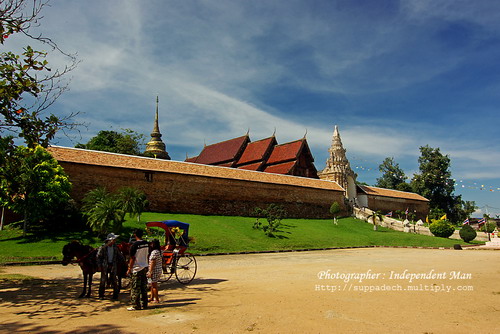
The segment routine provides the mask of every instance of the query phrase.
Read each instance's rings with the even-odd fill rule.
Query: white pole
[[[0,223],[0,232],[3,228],[4,218],[4,211],[5,207],[2,207],[2,213]]]

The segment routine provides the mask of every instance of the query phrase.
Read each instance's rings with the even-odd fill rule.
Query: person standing
[[[127,274],[129,277],[131,274],[131,300],[132,306],[126,309],[130,311],[146,309],[148,305],[147,280],[149,244],[142,239],[143,235],[143,231],[139,229],[134,231],[134,237],[136,241],[133,243],[130,249],[130,259]]]
[[[149,258],[149,270],[146,276],[150,279],[151,287],[151,294],[149,302],[154,302],[159,303],[158,287],[158,283],[161,277],[163,271],[162,268],[162,261],[161,248],[160,243],[158,239],[154,239],[152,242],[152,251]]]
[[[113,233],[109,233],[103,245],[98,249],[97,257],[98,267],[101,273],[99,292],[99,298],[104,298],[105,290],[109,280],[113,288],[113,299],[118,299],[120,284],[119,285],[120,274],[124,274],[122,270],[120,273],[120,268],[123,270],[126,266],[126,261],[116,245],[116,239],[120,236]]]

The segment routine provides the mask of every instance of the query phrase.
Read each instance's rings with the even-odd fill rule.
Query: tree
[[[121,229],[125,214],[123,210],[123,206],[120,200],[115,195],[110,193],[103,187],[100,187],[88,192],[83,199],[83,203],[82,210],[87,219],[88,224],[94,232],[96,232],[101,236],[103,236],[110,232],[115,232]]]
[[[329,212],[333,215],[334,219],[333,221],[336,226],[337,224],[336,215],[340,212],[341,208],[340,209],[340,204],[338,202],[334,201],[330,207]]]
[[[121,204],[114,196],[106,196],[91,210],[86,213],[88,219],[88,223],[92,230],[96,232],[101,236],[103,236],[110,232],[114,231],[118,231],[122,228],[122,224],[124,219],[124,213],[122,209]]]
[[[87,218],[87,222],[92,229],[100,235],[104,235],[109,232],[115,232],[121,230],[125,214],[129,214],[132,217],[137,217],[140,222],[140,216],[148,204],[145,194],[136,188],[130,187],[124,187],[120,189],[117,194],[110,193],[103,187],[99,187],[88,192],[83,199],[82,211]]]
[[[65,206],[70,198],[71,183],[60,165],[44,148],[39,145],[33,148],[21,146],[14,148],[3,139],[0,149],[3,161],[0,167],[0,196],[3,205],[15,212],[24,216],[23,232],[25,236],[31,223],[38,222],[51,215],[59,208]]]
[[[382,163],[379,167],[379,172],[383,173],[381,177],[377,179],[376,187],[391,189],[398,189],[398,186],[403,187],[406,187],[399,184],[406,184],[407,177],[404,172],[400,167],[398,163],[395,163],[393,158],[386,157]]]
[[[286,217],[287,213],[283,206],[273,203],[268,205],[266,209],[256,208],[252,212],[257,216],[257,220],[254,224],[253,228],[258,229],[260,228],[262,224],[258,221],[260,217],[265,217],[269,225],[262,226],[265,234],[269,237],[274,237],[275,235],[274,233],[278,231],[278,229],[281,224],[281,220]]]
[[[48,63],[46,59],[47,53],[35,50],[30,46],[26,46],[21,54],[16,54],[8,51],[0,53],[0,132],[5,132],[21,137],[29,148],[33,148],[38,145],[46,147],[54,137],[57,131],[62,130],[74,129],[78,124],[72,121],[76,113],[62,117],[58,117],[52,114],[45,115],[45,112],[67,88],[62,79],[64,75],[73,69],[76,65],[76,58],[60,50],[52,40],[41,35],[32,35],[30,31],[34,26],[38,26],[41,18],[41,11],[47,5],[47,1],[11,0],[0,0],[0,44],[5,45],[15,36],[19,34],[26,36],[36,43],[42,43],[49,46],[67,58],[70,64],[61,70],[54,70],[48,67]]]
[[[92,150],[102,151],[132,155],[141,155],[141,147],[143,144],[143,140],[144,136],[142,134],[138,134],[130,129],[122,129],[122,132],[119,132],[111,130],[106,130],[100,131],[97,135],[92,138],[85,144],[80,143],[75,146],[78,148],[82,148]]]
[[[378,229],[377,220],[383,223],[384,217],[380,211],[372,211],[372,214],[367,217],[367,221],[368,220],[371,218],[373,223],[373,227],[374,231],[377,231]]]
[[[128,213],[130,217],[137,217],[139,222],[141,215],[144,211],[148,204],[148,200],[146,199],[146,195],[141,191],[135,188],[131,187],[124,187],[118,190],[118,198],[120,201],[122,206],[122,210],[126,213]]]
[[[445,213],[450,221],[458,222],[466,218],[470,209],[475,206],[474,202],[464,202],[460,195],[454,196],[454,190],[455,182],[451,177],[450,167],[451,161],[449,157],[441,153],[439,148],[432,148],[428,146],[420,147],[421,155],[418,160],[420,173],[414,175],[411,183],[414,191],[426,198],[430,200],[430,208],[431,214],[436,216],[441,213]]]

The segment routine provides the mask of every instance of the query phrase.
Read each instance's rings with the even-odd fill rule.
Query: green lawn
[[[144,221],[165,220],[179,220],[190,224],[190,235],[196,239],[190,246],[190,251],[196,254],[256,251],[326,248],[337,247],[349,247],[379,245],[388,246],[452,247],[456,243],[466,244],[460,240],[445,239],[399,232],[379,227],[379,231],[373,231],[373,225],[364,222],[353,218],[341,218],[338,225],[334,225],[331,220],[293,219],[284,220],[280,231],[275,238],[266,237],[262,230],[256,230],[251,227],[256,219],[244,217],[204,216],[181,214],[144,213],[141,218],[142,224],[131,218],[124,223],[124,230],[120,232],[122,240],[127,240],[133,229],[145,226]],[[0,230],[0,263],[20,261],[31,261],[39,259],[61,259],[61,251],[63,246],[70,241],[75,239],[96,246],[103,242],[87,232],[79,232],[65,233],[37,238],[33,236],[23,238],[19,231]]]

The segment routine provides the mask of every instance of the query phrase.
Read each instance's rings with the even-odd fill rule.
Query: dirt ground
[[[359,249],[263,254],[198,257],[198,274],[192,283],[185,287],[171,280],[161,285],[161,303],[146,310],[130,312],[126,310],[129,300],[128,291],[123,291],[118,301],[98,300],[96,283],[90,299],[77,299],[82,285],[80,267],[56,265],[12,267],[1,267],[2,273],[18,273],[41,278],[24,284],[0,282],[0,332],[45,333],[319,333],[500,333],[500,251],[486,250],[444,250],[372,248]]]

